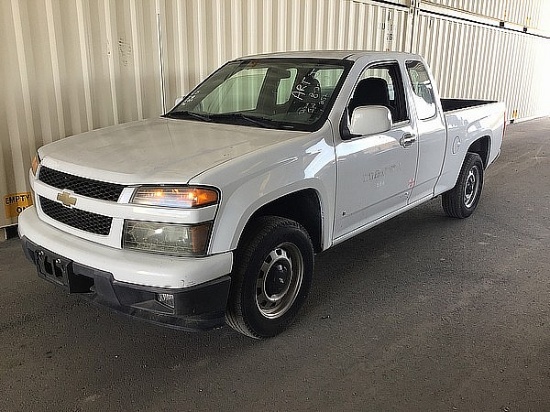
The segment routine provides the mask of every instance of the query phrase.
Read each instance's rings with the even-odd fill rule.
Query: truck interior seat
[[[357,86],[354,95],[350,101],[349,108],[350,117],[355,108],[360,106],[379,105],[387,107],[392,113],[392,117],[395,117],[394,111],[390,103],[388,84],[384,79],[380,78],[369,77],[360,81]]]

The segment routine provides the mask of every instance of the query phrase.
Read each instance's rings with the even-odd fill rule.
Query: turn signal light
[[[36,176],[37,171],[40,164],[40,160],[38,154],[37,154],[32,158],[31,168],[33,175]]]
[[[216,204],[218,201],[218,192],[214,189],[198,187],[141,187],[137,189],[132,199],[132,203],[137,204],[178,208],[198,208]]]

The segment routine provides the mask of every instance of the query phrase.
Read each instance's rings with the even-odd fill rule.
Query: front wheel
[[[483,184],[483,171],[484,173],[483,163],[479,155],[475,153],[467,153],[466,157],[463,164],[455,187],[442,195],[442,204],[444,211],[448,216],[462,219],[470,216],[476,208],[480,198]]]
[[[309,293],[313,270],[313,247],[309,236],[305,229],[295,221],[269,215],[253,221],[245,234],[236,254],[235,268],[232,275],[232,283],[226,316],[227,323],[235,330],[248,336],[259,339],[275,336],[287,328],[294,319]]]

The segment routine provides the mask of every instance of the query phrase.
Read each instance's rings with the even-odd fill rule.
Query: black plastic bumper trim
[[[78,263],[45,249],[22,237],[21,241],[25,255],[37,268],[39,276],[63,288],[69,293],[79,293],[85,298],[93,302],[130,316],[156,324],[171,328],[193,331],[211,329],[224,325],[227,300],[229,295],[230,281],[229,275],[192,287],[179,289],[142,286],[116,281],[111,273],[103,271]],[[174,298],[174,308],[169,307],[157,301],[155,296],[160,293],[172,294]]]

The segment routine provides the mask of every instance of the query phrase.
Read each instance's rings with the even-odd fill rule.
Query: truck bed
[[[441,101],[442,107],[444,112],[447,112],[466,108],[483,105],[485,104],[496,103],[496,101],[482,100],[460,99],[454,99],[442,98]]]

